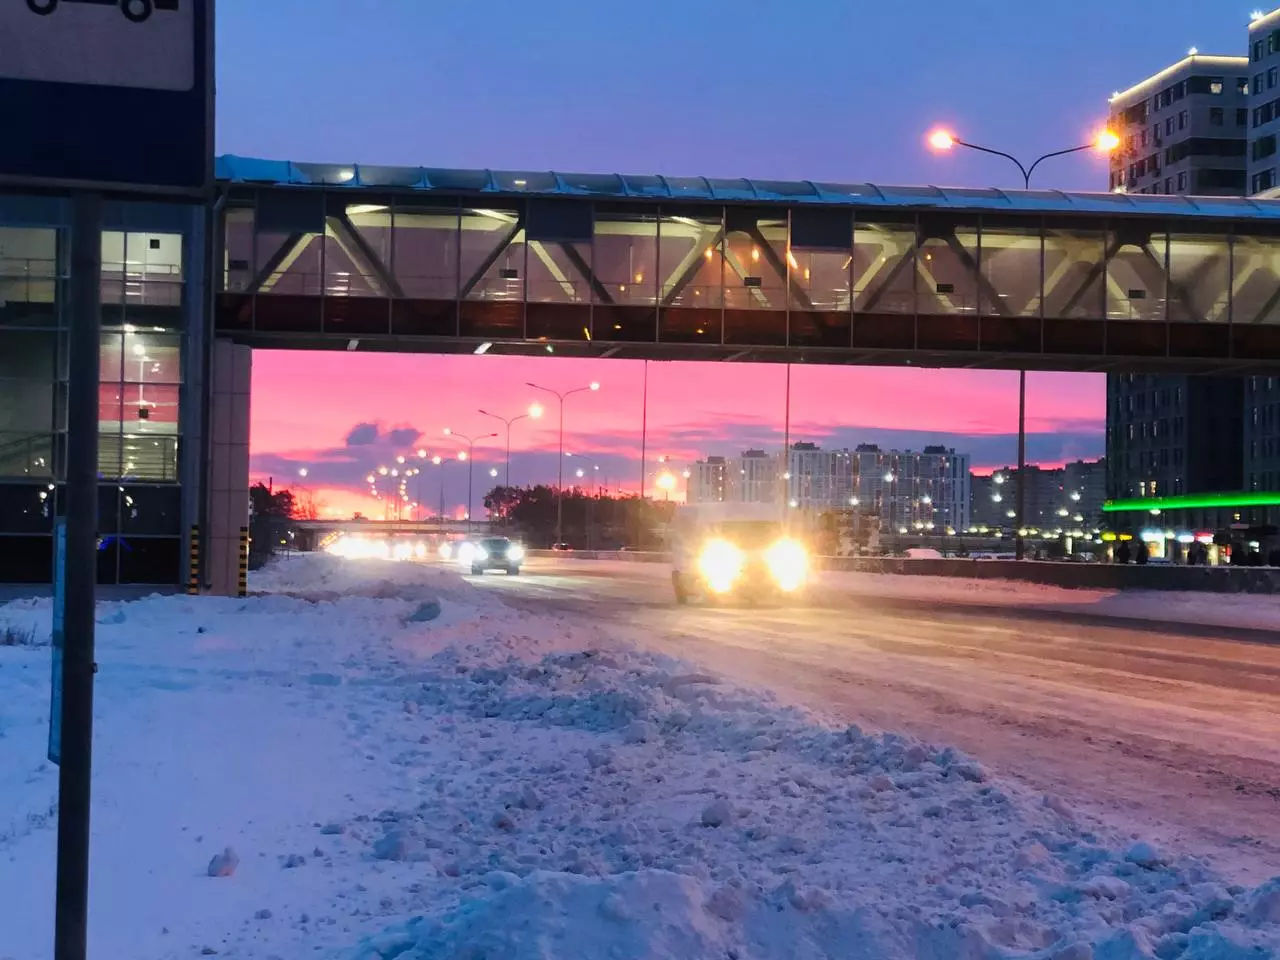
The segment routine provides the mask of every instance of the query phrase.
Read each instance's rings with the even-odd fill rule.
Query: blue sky
[[[1106,96],[1182,56],[1193,44],[1205,53],[1244,51],[1249,8],[1233,0],[1073,0],[1067,4],[1034,0],[924,0],[876,4],[855,0],[649,0],[639,3],[569,0],[454,2],[430,0],[223,0],[219,5],[219,151],[287,158],[459,166],[1009,186],[1017,174],[999,161],[978,156],[934,158],[922,151],[923,132],[936,120],[950,121],[969,139],[1030,156],[1078,143],[1106,115]],[[1105,182],[1105,172],[1095,160],[1073,158],[1044,168],[1044,185],[1089,189]]]

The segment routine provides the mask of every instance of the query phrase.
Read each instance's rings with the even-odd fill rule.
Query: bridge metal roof
[[[216,179],[230,184],[357,189],[405,190],[442,193],[631,200],[705,201],[729,203],[805,204],[977,211],[993,213],[1058,213],[1240,219],[1280,220],[1280,200],[1181,196],[922,186],[883,186],[874,184],[579,173],[451,169],[353,164],[309,163],[223,155],[216,160]]]

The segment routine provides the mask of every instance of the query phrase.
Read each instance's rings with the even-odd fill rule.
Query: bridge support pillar
[[[217,339],[213,345],[210,398],[210,459],[208,529],[205,539],[207,554],[204,585],[209,594],[234,597],[238,593],[242,530],[249,524],[249,460],[251,347]]]

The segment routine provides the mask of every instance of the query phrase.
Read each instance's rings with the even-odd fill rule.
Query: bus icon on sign
[[[91,4],[107,6],[118,6],[126,19],[135,23],[142,23],[149,19],[154,11],[174,11],[178,9],[179,0],[25,0],[30,11],[42,16],[48,16],[56,11],[60,3]]]

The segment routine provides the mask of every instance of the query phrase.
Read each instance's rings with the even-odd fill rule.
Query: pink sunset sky
[[[258,351],[254,355],[252,438],[254,479],[302,490],[328,514],[382,516],[383,507],[370,498],[364,476],[420,449],[449,458],[466,445],[445,435],[445,427],[465,435],[501,434],[476,443],[472,501],[478,514],[483,493],[494,485],[490,470],[504,471],[505,426],[478,413],[481,408],[506,417],[516,416],[537,400],[547,408],[543,420],[517,422],[512,432],[511,483],[555,482],[557,453],[556,401],[525,385],[530,380],[562,392],[598,380],[601,390],[574,395],[566,402],[566,483],[575,482],[577,468],[611,490],[637,491],[640,484],[644,365],[641,361]],[[974,470],[988,470],[1016,460],[1017,373],[1004,372],[794,365],[792,371],[790,438],[838,448],[866,441],[908,450],[939,442],[971,455]],[[709,454],[734,455],[750,447],[779,451],[784,441],[785,367],[781,365],[650,362],[648,372],[647,468],[650,491],[660,455],[677,469]],[[1102,455],[1106,381],[1101,376],[1045,373],[1028,376],[1028,460],[1045,464]],[[445,467],[445,509],[459,514],[467,500],[467,468],[453,462]],[[440,497],[439,473],[428,468],[408,491],[434,514]]]

